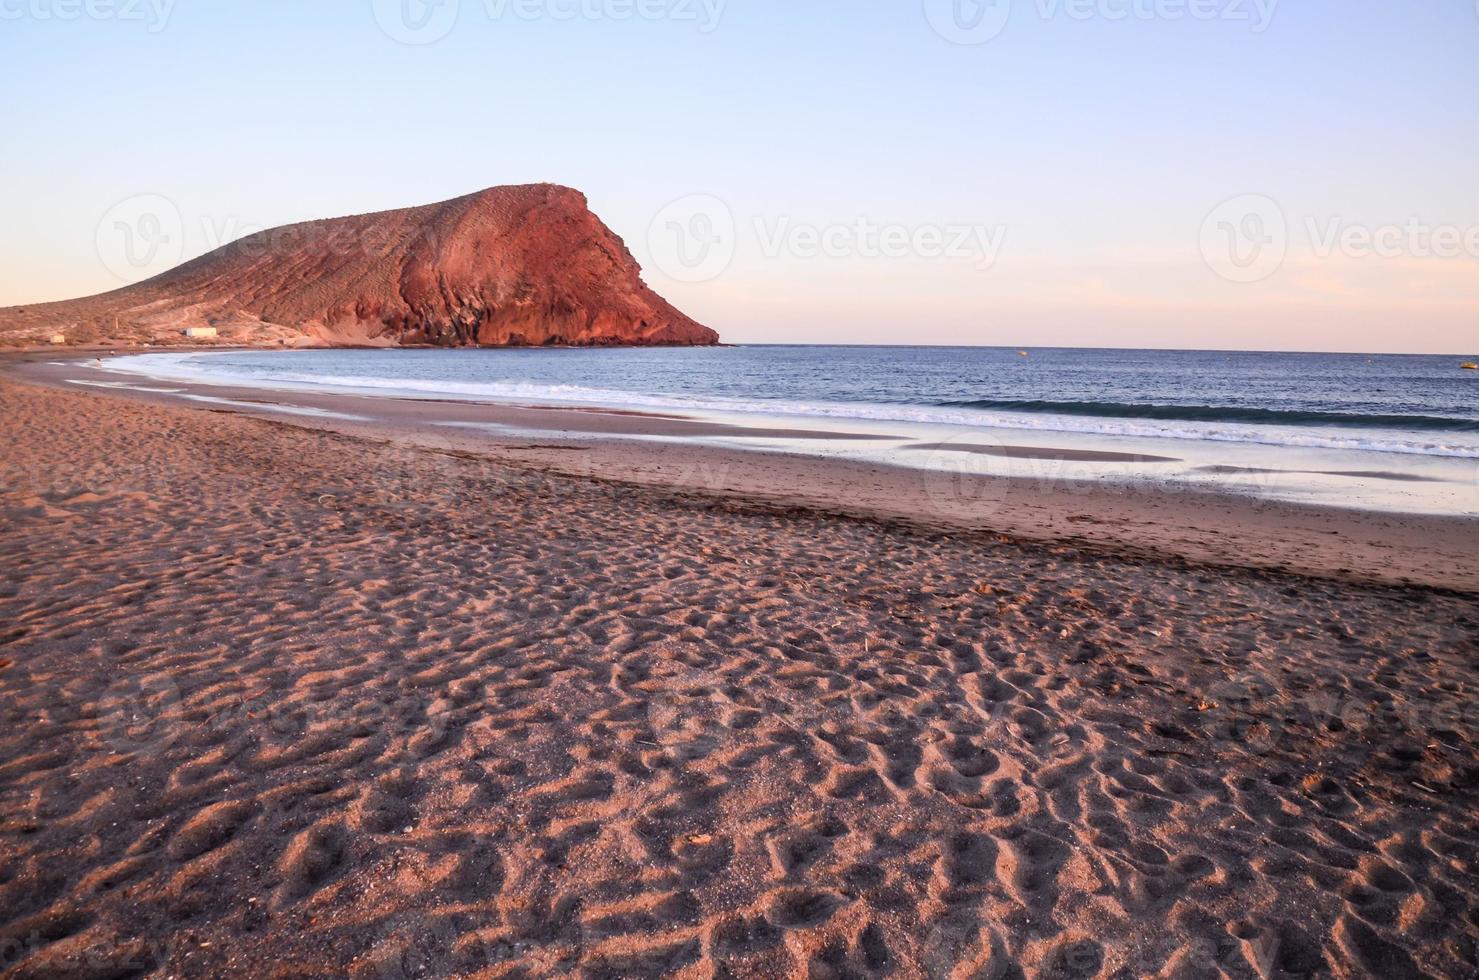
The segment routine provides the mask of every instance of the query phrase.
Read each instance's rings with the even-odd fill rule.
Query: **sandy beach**
[[[952,0],[836,5],[679,0],[399,0],[295,5],[144,0],[0,0],[9,86],[0,239],[0,980],[1479,980],[1479,218],[1473,182],[1476,3],[1289,3],[1272,0]]]
[[[1479,760],[1474,753],[1476,605],[1471,524],[1194,497],[1013,488],[983,520],[909,505],[899,474],[863,474],[790,457],[659,444],[598,446],[451,435],[428,447],[415,426],[168,404],[145,392],[70,391],[1,379],[0,690],[0,969],[15,977],[171,975],[354,976],[1470,976],[1479,968]],[[657,424],[605,414],[601,426]]]

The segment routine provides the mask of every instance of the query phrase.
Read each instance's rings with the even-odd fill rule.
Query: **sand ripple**
[[[1470,976],[1479,968],[1479,798],[1474,665],[1479,612],[1470,597],[1083,554],[568,479],[226,415],[163,409],[0,384],[0,468],[0,968],[13,975],[616,976]]]

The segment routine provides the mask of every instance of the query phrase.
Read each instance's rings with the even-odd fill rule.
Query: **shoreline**
[[[597,407],[540,406],[289,391],[147,379],[94,369],[77,356],[59,371],[46,363],[59,359],[40,353],[0,356],[0,374],[35,384],[141,402],[235,413],[447,454],[468,454],[527,469],[662,488],[740,503],[796,508],[946,531],[998,535],[1026,542],[1064,544],[1102,553],[1157,556],[1223,567],[1250,568],[1375,584],[1416,585],[1479,594],[1479,517],[1394,513],[1279,500],[1207,488],[1163,483],[1073,480],[1072,467],[1086,458],[1131,469],[1176,457],[1164,456],[1052,447],[974,445],[970,435],[951,447],[945,471],[798,452],[798,445],[862,445],[897,438],[860,423],[851,430],[791,428]],[[1036,476],[996,476],[953,460],[982,455],[1042,467]],[[1416,483],[1410,475],[1363,472],[1351,476]]]

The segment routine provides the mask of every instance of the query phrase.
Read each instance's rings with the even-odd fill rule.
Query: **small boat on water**
[[[1470,362],[1466,362],[1460,365],[1460,368],[1466,370],[1479,370],[1479,363]]]

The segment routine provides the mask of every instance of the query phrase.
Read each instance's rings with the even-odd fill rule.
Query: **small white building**
[[[58,333],[51,336],[50,343],[54,345],[64,345],[67,341],[65,334]]]
[[[219,335],[216,327],[190,327],[183,331],[184,337],[192,339],[206,339],[215,338]]]

